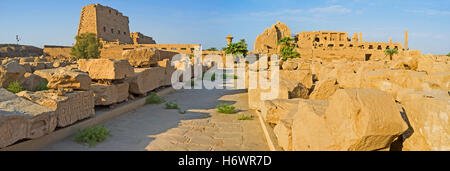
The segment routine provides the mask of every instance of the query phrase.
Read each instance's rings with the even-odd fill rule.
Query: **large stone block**
[[[94,105],[94,100],[93,91],[76,91],[68,93],[63,96],[58,96],[57,90],[45,90],[47,91],[31,92],[22,92],[18,93],[18,95],[43,106],[45,106],[54,110],[57,120],[57,127],[65,127],[70,125],[80,120],[91,117],[95,114]]]
[[[326,117],[325,112],[328,105],[328,101],[316,100],[300,100],[298,106],[298,111],[294,118],[293,116],[291,127],[287,130],[291,130],[291,139],[284,140],[288,146],[285,148],[295,151],[317,151],[336,150],[335,143],[331,133],[332,130],[328,129],[328,127],[325,121]]]
[[[132,49],[128,50],[124,50],[122,53],[122,59],[128,60],[131,66],[136,67],[149,67],[149,66],[157,64],[158,60],[160,60],[160,52],[158,49],[150,47],[143,47],[141,48]]]
[[[330,78],[326,79],[317,81],[314,89],[309,98],[311,99],[318,100],[328,100],[329,97],[335,93],[335,91],[339,89],[339,85],[337,83],[337,79],[335,78]]]
[[[91,59],[87,60],[85,59],[82,59],[78,60],[78,65],[79,69],[85,72],[88,72],[90,77],[93,79],[98,80],[115,80],[124,79],[128,77],[133,77],[134,75],[134,70],[127,60],[104,59]]]
[[[27,90],[33,91],[37,89],[40,84],[47,84],[47,80],[35,74],[29,73],[25,73],[24,78],[22,85],[22,86]]]
[[[374,89],[340,89],[329,99],[330,104],[326,111],[326,124],[331,131],[334,139],[337,146],[336,150],[348,150],[367,151],[385,149],[390,147],[391,143],[408,129],[406,122],[403,119],[392,96],[385,92]]]
[[[298,103],[300,99],[276,99],[274,100],[266,100],[262,102],[261,111],[262,116],[265,121],[269,123],[276,124],[278,124],[281,118],[288,114],[288,113],[292,111],[296,111],[298,106]]]
[[[311,70],[280,70],[279,72],[279,76],[280,80],[287,80],[299,82],[303,84],[308,89],[312,87],[313,83],[313,76]]]
[[[90,90],[91,79],[88,74],[87,74],[83,72],[79,72],[61,69],[57,69],[51,76],[49,80],[48,79],[48,83],[47,87],[52,89],[65,88],[71,88],[77,90],[84,90],[82,91]]]
[[[8,87],[10,83],[17,81],[20,83],[24,77],[25,72],[25,68],[22,66],[16,61],[12,60],[13,61],[9,61],[2,65],[0,65],[0,87],[6,88]]]
[[[92,84],[91,86],[94,93],[95,103],[95,105],[110,105],[122,102],[128,99],[129,93],[129,85],[126,81],[125,83],[115,84],[110,85],[96,84]]]
[[[168,76],[165,73],[165,69],[160,67],[153,67],[151,68],[135,68],[135,73],[136,73],[134,77],[127,79],[127,83],[128,82],[130,86],[130,90],[129,91],[134,94],[146,94],[146,93],[156,89],[164,85],[164,83]]]
[[[47,107],[36,104],[7,91],[6,89],[0,88],[0,148],[5,147],[23,139],[32,139],[40,137],[54,131],[56,124],[56,116],[53,110]]]
[[[400,99],[406,114],[408,120],[413,130],[403,135],[403,150],[422,151],[450,151],[450,125],[449,121],[450,115],[450,98],[448,91],[434,90],[433,91],[413,92],[403,95]]]

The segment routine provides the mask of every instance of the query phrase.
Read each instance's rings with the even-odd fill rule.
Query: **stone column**
[[[232,43],[233,37],[230,35],[229,34],[226,38],[227,42],[227,45],[230,45]]]
[[[405,50],[409,50],[408,45],[408,32],[409,31],[405,30],[405,40],[404,44],[405,42],[404,46]]]
[[[362,36],[362,32],[359,32],[359,42],[362,42],[363,41]]]

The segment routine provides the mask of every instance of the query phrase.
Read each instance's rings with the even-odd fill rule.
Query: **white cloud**
[[[334,5],[330,6],[321,8],[314,8],[303,10],[305,9],[288,9],[276,11],[272,11],[258,12],[250,13],[251,16],[263,17],[276,16],[286,16],[298,14],[304,13],[302,14],[311,14],[311,13],[315,15],[326,14],[345,14],[350,13],[353,11],[352,10],[339,5]],[[358,13],[362,13],[361,9],[360,11],[359,9]]]
[[[344,14],[351,13],[352,11],[352,10],[339,5],[334,5],[330,6],[322,8],[313,8],[308,10],[308,12],[315,13],[329,13],[340,14]]]
[[[425,9],[423,10],[405,10],[406,12],[418,14],[431,15],[450,15],[450,11],[444,11],[429,9]]]
[[[299,9],[287,9],[285,10],[276,11],[270,12],[258,12],[252,13],[249,15],[256,16],[266,17],[269,16],[274,16],[289,15],[298,14],[303,12],[303,10]]]

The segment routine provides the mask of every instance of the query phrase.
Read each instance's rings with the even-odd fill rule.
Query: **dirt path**
[[[83,151],[101,151],[105,150],[120,151],[126,150],[137,151],[149,150],[152,151],[214,151],[243,150],[247,151],[258,150],[268,150],[262,131],[259,125],[257,116],[248,111],[247,98],[247,93],[242,90],[184,90],[177,91],[164,97],[167,101],[175,101],[182,109],[188,111],[184,114],[179,114],[177,110],[165,110],[163,104],[159,105],[147,105],[109,121],[103,125],[111,131],[112,136],[105,141],[94,147],[89,147],[85,145],[79,144],[73,141],[73,136],[66,139],[43,150],[56,151],[66,150]],[[232,104],[241,111],[237,114],[220,114],[216,112],[215,107],[221,103]],[[254,115],[253,120],[238,120],[238,114]]]

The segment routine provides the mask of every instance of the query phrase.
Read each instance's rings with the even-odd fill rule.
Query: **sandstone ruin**
[[[248,97],[248,107],[252,110],[259,112],[271,131],[275,134],[277,145],[286,151],[378,151],[403,150],[446,151],[450,150],[449,103],[450,65],[448,56],[430,55],[422,55],[420,50],[409,50],[408,45],[408,34],[405,30],[405,44],[391,42],[369,42],[363,41],[362,33],[356,33],[350,38],[346,32],[330,31],[303,31],[292,36],[290,28],[285,23],[277,22],[256,38],[254,51],[248,52],[259,58],[252,65],[268,64],[268,61],[261,60],[259,54],[278,54],[280,49],[279,40],[285,37],[294,37],[295,49],[302,57],[279,62],[279,86],[266,89],[259,85],[254,88],[249,88],[249,74],[263,75],[258,79],[271,79],[272,69],[252,69],[246,67],[245,79]],[[93,4],[83,7],[77,34],[86,33],[96,33],[103,46],[99,59],[76,59],[70,56],[71,47],[46,45],[41,53],[33,51],[27,54],[12,52],[11,47],[0,54],[0,148],[8,147],[21,140],[38,138],[94,116],[97,109],[106,106],[113,107],[117,104],[132,100],[134,96],[145,97],[148,93],[163,87],[170,86],[172,74],[184,65],[173,66],[170,61],[174,55],[181,54],[192,55],[200,49],[200,44],[157,44],[155,40],[139,32],[129,32],[129,18],[112,8],[98,4]],[[6,90],[11,83],[16,81],[24,87],[23,91],[15,94]],[[271,99],[263,99],[263,93],[271,92],[272,88],[276,88],[279,93]],[[392,60],[383,53],[387,49],[398,49],[399,53],[395,55]],[[204,51],[203,55],[216,54],[225,59],[225,51]],[[226,38],[228,44],[232,43],[233,37],[229,34]],[[41,84],[45,85],[45,90],[36,90]]]

